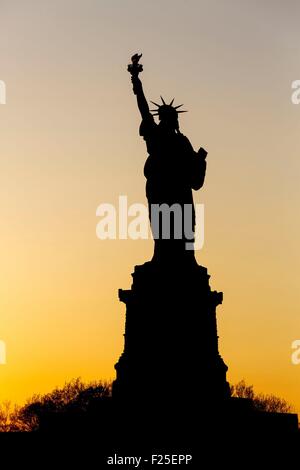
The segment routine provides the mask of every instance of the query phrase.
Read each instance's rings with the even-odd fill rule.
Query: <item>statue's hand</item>
[[[139,77],[135,75],[132,75],[131,78],[132,83],[135,84],[141,84],[141,81]]]
[[[142,83],[138,76],[133,75],[132,74],[131,79],[133,86],[133,90],[134,94],[138,94],[142,89]]]

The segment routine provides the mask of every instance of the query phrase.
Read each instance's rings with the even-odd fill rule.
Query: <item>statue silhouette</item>
[[[204,182],[206,169],[206,159],[207,152],[202,148],[195,152],[188,138],[179,131],[178,113],[187,112],[179,109],[182,105],[173,106],[174,98],[169,105],[161,98],[162,104],[153,103],[157,108],[151,112],[143,91],[142,83],[138,75],[142,70],[142,65],[138,63],[141,55],[135,54],[132,58],[132,63],[128,67],[131,77],[134,92],[142,119],[139,132],[146,142],[147,150],[149,155],[145,163],[144,174],[147,180],[146,187],[146,194],[149,206],[149,214],[155,245],[153,261],[167,261],[182,256],[188,259],[194,258],[193,250],[186,250],[186,242],[192,246],[195,229],[195,210],[193,200],[192,190],[197,190],[201,188]],[[166,205],[171,210],[158,213],[162,205]],[[169,222],[169,230],[164,234],[163,226]],[[153,118],[156,114],[160,120],[158,125]]]
[[[240,436],[253,446],[245,436],[257,437],[260,431],[264,442],[266,435],[283,431],[292,433],[297,431],[297,415],[257,412],[251,400],[232,397],[227,377],[228,368],[220,354],[216,310],[223,301],[223,293],[210,289],[210,277],[206,268],[197,264],[194,257],[194,250],[185,250],[186,233],[182,238],[176,238],[177,224],[174,216],[171,239],[164,239],[162,232],[155,240],[154,259],[134,267],[131,289],[119,289],[119,298],[126,306],[124,349],[115,366],[116,376],[112,389],[112,398],[115,412],[119,418],[121,436],[129,435],[128,426],[136,427],[135,439],[140,437],[146,443],[145,435],[152,442],[154,437],[166,447],[166,442],[179,446],[195,444],[195,449],[206,448],[205,442],[213,443],[215,450],[220,451],[217,442],[223,442],[228,436],[230,445]],[[142,119],[140,133],[145,139],[149,155],[146,162],[144,172],[147,179],[146,189],[152,231],[157,235],[152,209],[156,205],[177,205],[182,209],[187,204],[193,206],[192,190],[200,188],[204,182],[206,166],[204,148],[195,153],[189,140],[180,133],[178,121],[179,107],[162,101],[154,112],[159,118],[159,124],[156,124],[147,104],[138,75],[143,69],[139,61],[141,56],[136,54],[128,66]],[[195,227],[195,211],[192,210],[191,227]]]
[[[175,402],[178,377],[190,377],[189,389],[184,399],[193,410],[201,395],[207,401],[218,401],[230,397],[230,391],[226,377],[227,367],[219,353],[216,316],[216,307],[222,303],[222,293],[210,290],[208,270],[196,263],[192,241],[195,224],[195,212],[192,193],[203,185],[206,171],[206,150],[194,151],[190,142],[179,130],[178,115],[180,106],[173,106],[173,99],[169,105],[162,98],[162,104],[157,104],[153,115],[158,115],[159,123],[155,122],[145,97],[139,75],[143,68],[139,61],[141,56],[136,54],[128,68],[132,76],[133,89],[142,118],[140,133],[145,139],[149,156],[145,164],[144,173],[147,179],[146,188],[151,226],[155,242],[153,259],[134,268],[131,290],[119,289],[119,299],[126,304],[126,316],[124,340],[124,350],[115,366],[117,376],[113,386],[113,398],[136,408],[138,403],[150,401],[154,407],[168,409],[171,414]],[[185,214],[187,207],[190,218],[177,218],[177,213],[169,211],[170,231],[165,237],[164,227],[167,217],[165,212],[159,213],[159,220],[155,211],[157,206],[171,208],[176,205]],[[161,383],[159,394],[153,393],[152,386],[153,377]],[[187,240],[193,249],[186,249]],[[180,411],[186,414],[185,404]],[[186,221],[190,225],[186,232]]]
[[[173,215],[171,237],[164,239],[163,227],[156,238],[154,259],[134,268],[131,288],[127,290],[119,289],[119,298],[126,306],[124,349],[115,365],[116,377],[112,385],[112,397],[109,386],[92,384],[85,388],[77,381],[66,385],[62,391],[57,390],[20,410],[18,417],[36,428],[38,418],[41,435],[51,432],[65,445],[65,437],[71,435],[72,450],[78,436],[78,448],[82,448],[84,437],[95,436],[95,446],[90,441],[84,459],[94,448],[98,459],[99,447],[106,456],[106,463],[126,465],[130,461],[132,468],[135,457],[121,457],[133,455],[148,456],[141,463],[158,464],[191,464],[195,468],[201,468],[207,461],[213,466],[213,456],[219,456],[223,468],[225,464],[224,457],[229,457],[230,466],[237,447],[237,437],[248,448],[247,457],[255,451],[254,440],[265,447],[266,437],[277,437],[286,431],[290,448],[292,439],[298,432],[297,414],[269,413],[259,410],[251,398],[231,397],[231,390],[226,377],[228,369],[219,352],[216,310],[223,300],[223,293],[211,290],[207,269],[196,263],[193,250],[185,250],[185,240],[191,241],[185,232],[181,238],[177,238],[177,221]],[[147,104],[138,75],[143,69],[136,54],[128,67],[142,117],[140,133],[145,139],[149,155],[145,165],[146,187],[151,225],[155,235],[157,230],[153,206],[191,206],[190,229],[196,227],[192,191],[200,188],[204,182],[206,166],[204,148],[196,154],[187,138],[180,133],[178,121],[179,106],[173,107],[173,99],[169,105],[163,99],[156,111],[160,124],[156,124]],[[273,440],[270,449],[275,449]],[[104,452],[104,446],[110,450]]]

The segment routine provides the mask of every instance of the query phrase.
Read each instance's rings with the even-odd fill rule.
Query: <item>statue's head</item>
[[[183,105],[180,105],[173,107],[174,98],[170,104],[166,104],[163,98],[161,96],[162,105],[157,104],[151,101],[158,108],[152,111],[154,116],[158,116],[160,123],[160,125],[172,130],[179,130],[178,115],[180,113],[187,112],[185,111],[178,111],[177,109]]]

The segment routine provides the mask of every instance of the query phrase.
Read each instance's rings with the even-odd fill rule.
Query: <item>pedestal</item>
[[[117,375],[113,385],[113,399],[129,403],[148,403],[172,406],[179,402],[193,406],[201,400],[213,402],[230,398],[230,391],[226,376],[227,367],[219,354],[216,315],[216,306],[222,303],[222,293],[210,290],[209,277],[206,269],[195,262],[183,264],[160,264],[152,261],[135,267],[131,290],[119,290],[119,299],[126,304],[126,313],[124,350],[115,367]]]

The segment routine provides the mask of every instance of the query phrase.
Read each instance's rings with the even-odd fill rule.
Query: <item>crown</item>
[[[188,111],[180,110],[177,109],[184,105],[183,104],[176,106],[173,107],[174,98],[170,103],[171,104],[167,104],[161,96],[161,99],[163,104],[161,105],[156,103],[152,101],[150,102],[153,104],[158,108],[150,111],[155,114],[152,115],[155,116],[160,115],[158,116],[167,115],[176,112],[176,114],[187,112]]]

